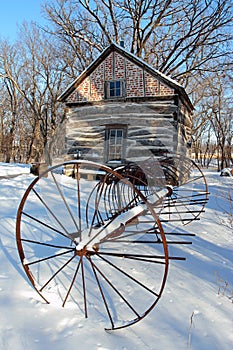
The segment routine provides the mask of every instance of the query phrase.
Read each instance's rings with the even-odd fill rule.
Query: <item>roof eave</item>
[[[112,46],[115,44],[112,44],[109,46],[104,50],[102,52],[97,59],[90,64],[74,81],[70,84],[62,94],[58,97],[58,101],[60,102],[64,102],[67,96],[74,91],[78,84],[79,84],[96,68],[112,50]]]
[[[139,65],[158,78],[164,83],[172,87],[176,91],[180,93],[185,99],[188,103],[191,109],[195,109],[193,105],[183,86],[181,85],[173,79],[167,76],[154,68],[135,55],[127,51],[126,49],[119,45],[112,42],[106,49],[102,51],[98,58],[94,61],[74,80],[68,87],[58,98],[58,102],[65,102],[65,100],[75,89],[87,76],[91,74],[94,69],[106,58],[109,53],[113,51],[117,51],[130,60],[135,62],[135,64]]]

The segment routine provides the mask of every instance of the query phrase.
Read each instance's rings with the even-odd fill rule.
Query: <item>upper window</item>
[[[122,80],[116,80],[114,81],[107,81],[106,84],[106,98],[112,98],[123,97],[124,95],[124,81]]]
[[[117,97],[122,95],[121,88],[121,82],[119,81],[113,81],[109,83],[109,91],[110,97]]]

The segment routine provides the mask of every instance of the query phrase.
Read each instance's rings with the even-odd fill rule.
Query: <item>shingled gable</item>
[[[167,76],[156,69],[133,54],[129,52],[124,48],[114,43],[112,43],[100,54],[98,58],[94,61],[75,79],[59,97],[57,101],[63,102],[67,102],[67,99],[84,80],[86,78],[91,75],[91,74],[107,57],[110,53],[114,51],[121,55],[130,61],[137,66],[145,70],[146,71],[159,81],[170,88],[174,90],[174,94],[179,94],[180,98],[185,100],[186,104],[188,104],[189,108],[193,109],[193,106],[184,88],[178,83],[173,79]]]

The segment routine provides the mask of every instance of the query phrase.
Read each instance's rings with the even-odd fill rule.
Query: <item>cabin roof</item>
[[[144,61],[140,58],[126,50],[125,48],[115,43],[111,43],[107,48],[105,48],[95,61],[94,61],[74,80],[58,98],[58,101],[65,102],[66,98],[75,90],[80,83],[96,69],[96,67],[100,65],[111,52],[115,51],[117,52],[140,67],[145,69],[151,74],[183,96],[193,110],[194,108],[183,86],[173,79],[162,73],[151,65]]]

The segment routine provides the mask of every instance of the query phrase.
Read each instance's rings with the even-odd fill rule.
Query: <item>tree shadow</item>
[[[6,258],[14,268],[24,279],[28,284],[29,282],[25,274],[20,265],[20,261],[16,244],[15,231],[15,223],[16,221],[15,217],[10,216],[8,217],[1,217],[0,220],[1,229],[0,242],[0,248],[5,256]]]

